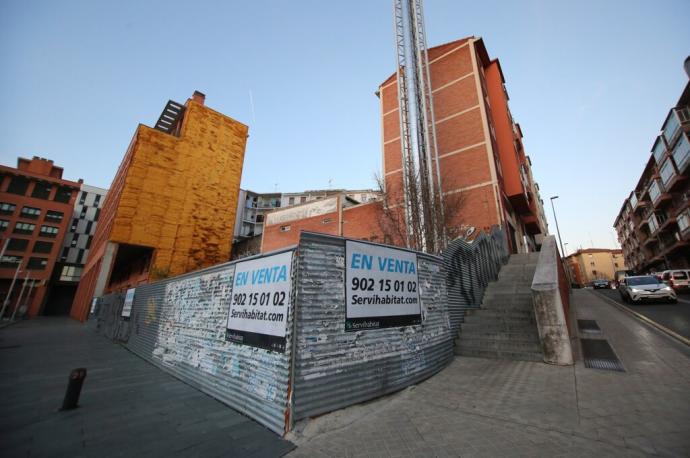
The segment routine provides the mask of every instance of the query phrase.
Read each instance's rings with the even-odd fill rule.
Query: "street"
[[[629,309],[641,314],[648,318],[686,338],[690,338],[690,295],[684,294],[679,295],[677,304],[659,303],[655,303],[635,305],[629,304],[622,300],[618,291],[609,289],[600,289],[595,291],[613,300]]]

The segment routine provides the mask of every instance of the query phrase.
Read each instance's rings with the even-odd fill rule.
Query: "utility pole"
[[[553,215],[554,215],[554,220],[556,225],[559,242],[561,249],[561,253],[564,253],[564,250],[562,242],[557,219],[555,211],[554,203],[553,202],[555,198],[556,200],[560,196],[556,196],[558,195],[550,197]]]
[[[2,309],[0,311],[0,321],[3,317],[6,309],[9,303],[14,286],[18,275],[21,270],[21,260],[17,263],[17,268],[13,277],[10,287],[3,303]]]
[[[15,306],[13,312],[11,316],[10,321],[14,321],[17,312],[21,305],[21,302],[27,282],[29,278],[29,271],[27,270],[25,278],[21,288],[19,297]]]

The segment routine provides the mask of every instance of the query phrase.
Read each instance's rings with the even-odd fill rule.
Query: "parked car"
[[[690,290],[690,276],[687,270],[667,270],[662,273],[662,280],[674,289],[677,293],[686,291]]]
[[[618,289],[622,300],[628,302],[635,304],[647,301],[655,301],[664,300],[671,303],[677,303],[677,296],[675,291],[670,286],[659,280],[656,276],[650,275],[638,276],[626,277],[621,281]]]
[[[592,282],[592,285],[594,289],[606,289],[610,288],[610,285],[608,280],[602,279],[597,279]]]

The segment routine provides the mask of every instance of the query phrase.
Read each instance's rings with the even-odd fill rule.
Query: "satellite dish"
[[[473,226],[470,226],[466,231],[466,235],[464,236],[468,237],[472,235],[475,231],[477,229]]]

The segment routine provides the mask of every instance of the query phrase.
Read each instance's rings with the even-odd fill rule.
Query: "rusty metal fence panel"
[[[288,334],[285,354],[225,341],[225,334],[236,262],[249,260],[245,259],[158,282],[137,287],[130,319],[121,318],[124,294],[100,297],[93,318],[102,323],[100,328],[107,337],[124,343],[129,350],[182,380],[252,418],[282,436],[285,431],[288,406],[288,381],[290,372],[293,310],[289,310],[287,321]],[[294,290],[294,268],[292,281]]]
[[[482,233],[470,243],[462,239],[457,239],[451,242],[443,253],[443,261],[447,274],[446,285],[451,326],[453,334],[457,333],[460,325],[464,320],[466,310],[479,307],[483,298],[484,291],[489,282],[497,279],[500,267],[508,261],[509,252],[504,231],[495,227],[490,233]]]
[[[303,232],[298,249],[298,267],[294,385],[293,415],[296,420],[316,415],[375,398],[396,391],[425,379],[445,367],[453,357],[452,338],[446,302],[445,275],[441,258],[418,253],[418,270],[422,307],[422,325],[345,332],[346,309],[345,298],[345,239],[319,234]]]

